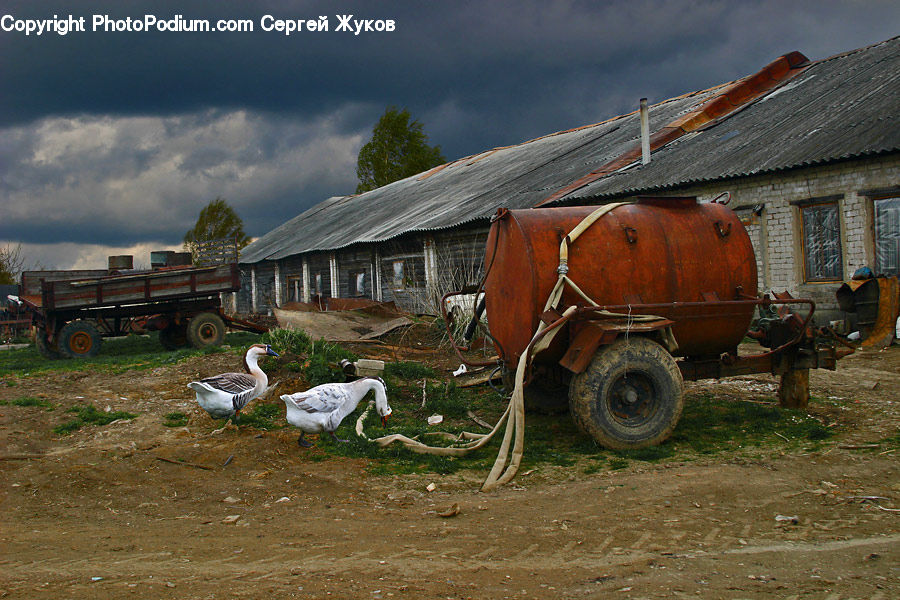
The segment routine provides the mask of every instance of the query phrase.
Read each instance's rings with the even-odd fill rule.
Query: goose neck
[[[257,357],[255,353],[248,352],[244,359],[244,367],[246,372],[256,377],[264,376],[263,371],[259,368],[258,363]]]

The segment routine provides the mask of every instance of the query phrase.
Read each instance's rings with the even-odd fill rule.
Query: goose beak
[[[385,414],[381,416],[382,425],[385,429],[386,427],[388,418],[391,416],[392,412],[390,408],[389,408]]]
[[[266,354],[272,356],[277,357],[281,356],[280,355],[270,348],[267,348]]]

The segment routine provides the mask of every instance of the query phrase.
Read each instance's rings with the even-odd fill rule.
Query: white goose
[[[342,442],[349,441],[338,438],[334,433],[344,418],[353,412],[370,390],[374,390],[376,410],[381,417],[383,426],[392,412],[387,402],[386,385],[382,379],[367,377],[346,383],[333,383],[320,385],[303,392],[280,396],[286,405],[286,418],[288,422],[301,430],[301,434],[297,441],[300,446],[308,448],[314,445],[304,438],[304,433],[330,433],[335,440]]]
[[[239,417],[239,412],[246,404],[260,395],[268,387],[268,377],[259,367],[257,362],[259,356],[280,356],[267,344],[254,344],[247,349],[243,362],[246,373],[224,373],[189,383],[188,387],[196,391],[196,398],[200,406],[214,418],[227,418],[233,415],[236,423]]]

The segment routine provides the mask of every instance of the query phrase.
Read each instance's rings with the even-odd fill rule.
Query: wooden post
[[[339,267],[336,253],[332,253],[329,258],[330,282],[330,296],[334,298],[340,297],[339,278]]]
[[[280,265],[277,260],[274,265],[274,302],[276,307],[280,307],[282,303],[282,286]]]
[[[781,376],[778,390],[779,406],[786,408],[801,409],[808,407],[809,397],[809,369],[792,370],[787,371]]]
[[[311,298],[310,283],[310,274],[308,258],[304,256],[302,263],[302,302],[309,303]]]

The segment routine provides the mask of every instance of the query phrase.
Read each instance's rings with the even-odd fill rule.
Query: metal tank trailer
[[[838,358],[853,351],[836,347],[834,339],[823,345],[820,331],[811,326],[815,303],[782,294],[775,298],[758,296],[756,259],[749,236],[734,212],[721,203],[699,203],[694,197],[640,197],[635,203],[500,211],[493,217],[485,255],[484,298],[466,334],[470,337],[481,312],[486,309],[490,337],[498,356],[497,364],[510,387],[520,360],[528,361],[521,380],[527,406],[548,409],[567,405],[578,427],[607,448],[630,449],[662,443],[676,426],[683,407],[683,381],[757,373],[781,375],[779,394],[783,406],[806,406],[809,368],[834,369]],[[757,306],[778,312],[753,334],[768,351],[741,357],[737,350],[749,329]]]

